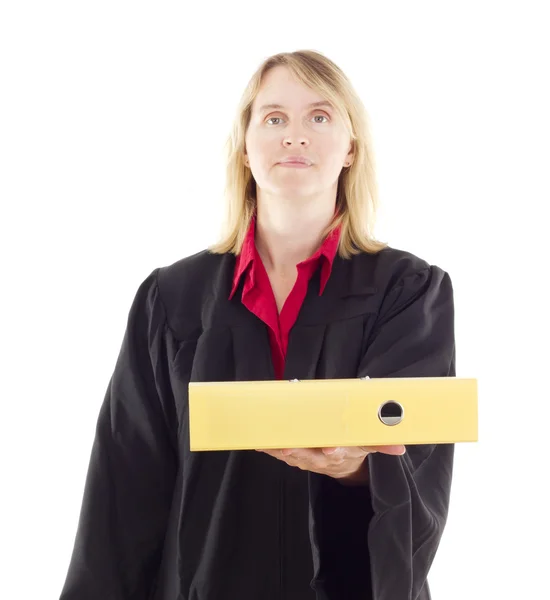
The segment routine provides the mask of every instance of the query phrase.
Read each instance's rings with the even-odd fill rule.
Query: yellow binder
[[[447,377],[435,378],[370,378],[356,379],[224,382],[190,382],[189,387],[189,407],[190,447],[192,451],[319,447],[430,444],[478,441],[478,414],[477,379]]]

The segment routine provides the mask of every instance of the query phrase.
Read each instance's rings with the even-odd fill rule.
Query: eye
[[[328,122],[328,118],[324,115],[320,114],[313,116],[314,120],[315,119],[319,118],[327,120],[325,122]],[[277,120],[277,119],[281,120],[281,117],[271,117],[265,121],[269,124],[269,121]],[[316,124],[323,124],[324,122],[322,121],[316,121]],[[273,123],[272,124],[276,125],[279,123]]]

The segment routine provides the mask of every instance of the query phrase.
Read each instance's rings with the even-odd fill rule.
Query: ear
[[[353,140],[350,144],[349,150],[345,161],[347,164],[348,162],[350,167],[353,162],[355,157],[355,150],[354,143]]]

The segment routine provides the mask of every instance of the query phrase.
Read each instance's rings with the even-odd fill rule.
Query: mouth
[[[290,168],[299,168],[306,169],[310,167],[312,165],[303,162],[291,161],[285,161],[287,162],[278,163],[278,166]]]
[[[312,161],[304,156],[295,155],[297,156],[289,156],[283,160],[279,164],[283,166],[292,166],[301,165],[307,167],[312,165]]]

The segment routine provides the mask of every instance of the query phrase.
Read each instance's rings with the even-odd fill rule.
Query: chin
[[[290,197],[298,199],[301,198],[308,198],[319,194],[323,191],[316,188],[305,187],[299,186],[285,186],[277,188],[277,195],[284,197]]]

